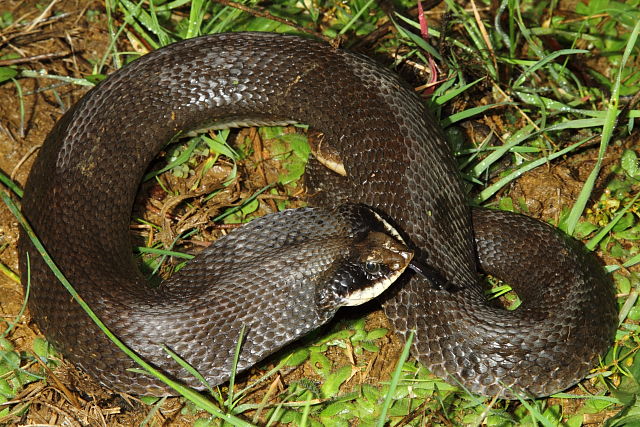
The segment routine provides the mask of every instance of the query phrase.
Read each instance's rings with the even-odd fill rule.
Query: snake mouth
[[[323,279],[316,282],[316,305],[322,309],[336,309],[342,306],[353,306],[363,304],[378,296],[392,285],[409,266],[414,254],[396,230],[370,207],[362,204],[347,203],[338,207],[334,212],[336,216],[344,219],[347,228],[341,231],[336,246],[339,250],[335,253],[330,268],[322,273]]]
[[[407,249],[400,249],[396,251],[389,249],[393,253],[392,257],[395,259],[392,264],[387,266],[388,270],[382,274],[379,278],[371,280],[364,286],[360,287],[349,292],[344,298],[344,306],[355,306],[363,304],[379,296],[391,286],[402,274],[410,264],[413,257],[413,252]]]
[[[450,292],[455,292],[461,290],[461,287],[451,282],[439,271],[424,261],[414,258],[410,263],[408,267],[414,272],[420,276],[426,279],[430,282],[434,289],[441,290],[446,290]]]
[[[372,209],[366,206],[360,205],[371,231],[359,242],[354,245],[358,256],[351,269],[352,280],[343,296],[343,306],[354,306],[363,304],[377,297],[390,287],[410,265],[414,253],[407,245],[397,230],[389,223]]]

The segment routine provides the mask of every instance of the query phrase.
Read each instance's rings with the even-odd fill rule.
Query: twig
[[[25,155],[17,162],[15,166],[12,170],[10,176],[11,180],[14,180],[17,173],[20,168],[29,157],[41,147],[41,145],[36,145],[31,147]]]
[[[61,58],[65,57],[71,54],[71,52],[64,52],[60,53],[52,53],[36,55],[22,58],[0,60],[0,66],[8,66],[27,63],[39,61],[44,61]]]
[[[59,1],[57,0],[52,0],[50,3],[43,11],[26,29],[27,32],[30,31],[36,27],[41,21],[46,20],[49,16],[51,12],[52,7]]]

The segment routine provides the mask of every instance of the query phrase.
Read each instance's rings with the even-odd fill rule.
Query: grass
[[[180,390],[197,408],[234,425],[244,425],[241,414],[256,422],[308,425],[348,425],[357,419],[361,424],[460,425],[583,425],[589,420],[607,421],[610,426],[640,423],[637,400],[640,389],[640,361],[636,357],[640,316],[637,290],[638,274],[632,267],[640,261],[637,241],[640,236],[639,170],[637,148],[625,141],[639,113],[633,97],[640,90],[640,74],[637,61],[640,14],[637,0],[624,3],[600,0],[577,4],[570,14],[559,10],[557,2],[502,1],[495,12],[479,1],[465,9],[452,1],[444,1],[450,13],[446,27],[431,22],[443,15],[428,12],[430,44],[404,26],[421,29],[417,19],[403,14],[386,15],[371,1],[279,2],[254,15],[229,6],[202,1],[157,2],[117,0],[106,2],[109,33],[113,37],[107,52],[95,61],[92,75],[86,79],[50,76],[60,81],[89,85],[102,78],[109,64],[118,67],[145,52],[181,39],[213,32],[247,30],[295,32],[300,26],[329,38],[346,35],[347,45],[387,22],[394,22],[397,33],[376,41],[375,52],[398,64],[411,63],[426,64],[431,54],[443,70],[430,102],[447,130],[474,203],[528,212],[526,201],[511,196],[510,187],[525,173],[595,153],[596,158],[574,203],[549,220],[567,232],[584,239],[610,262],[619,294],[620,324],[615,343],[593,375],[596,393],[579,388],[543,400],[510,402],[479,398],[433,377],[414,362],[401,359],[389,383],[352,385],[353,372],[367,368],[330,357],[332,352],[354,352],[371,357],[380,352],[376,342],[391,333],[383,328],[368,329],[363,319],[348,321],[324,336],[313,336],[284,356],[274,369],[310,364],[312,373],[288,384],[285,390],[269,392],[259,401],[249,399],[250,387],[224,395],[215,390],[210,400],[187,389]],[[277,177],[278,186],[264,185],[245,195],[243,204],[223,210],[215,219],[231,223],[247,220],[271,199],[279,209],[287,206],[297,189],[295,184],[308,151],[298,135],[281,128],[265,128],[259,134],[290,172]],[[231,170],[225,187],[200,195],[210,201],[236,182],[239,163],[252,161],[257,148],[241,137],[238,146],[229,146],[227,131],[210,138],[202,135],[174,150],[165,170],[194,178],[194,186],[207,171],[223,163]],[[20,415],[29,408],[10,401],[23,387],[42,378],[37,370],[25,368],[25,363],[40,359],[55,364],[50,348],[40,340],[33,345],[37,358],[17,352],[4,331],[1,344],[0,393],[7,404],[0,408],[0,418]],[[24,93],[19,79],[43,78],[42,73],[15,66],[0,68],[0,81],[16,86],[21,107]],[[455,136],[457,127],[469,119],[488,123],[493,129],[475,143]],[[153,256],[145,259],[152,271],[160,268],[174,245],[154,241]],[[138,52],[120,51],[121,41],[129,41]],[[207,415],[195,425],[216,425]],[[18,196],[20,189],[8,179],[3,180]],[[178,237],[189,238],[192,228]],[[7,23],[12,17],[0,14]],[[612,162],[610,153],[620,157]],[[278,393],[277,404],[270,399]],[[430,45],[437,38],[439,47]]]

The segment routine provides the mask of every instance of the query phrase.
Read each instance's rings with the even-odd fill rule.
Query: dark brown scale
[[[211,123],[279,123],[286,121],[304,122],[323,134],[323,141],[335,149],[344,163],[348,177],[339,177],[311,159],[306,175],[312,205],[334,206],[346,201],[369,204],[392,219],[416,247],[418,257],[442,274],[446,280],[466,289],[455,293],[435,289],[426,280],[412,276],[385,301],[385,310],[400,334],[417,330],[412,353],[435,373],[474,392],[514,397],[504,386],[537,397],[564,389],[582,378],[607,347],[617,326],[612,283],[593,256],[583,253],[582,247],[553,229],[534,220],[502,212],[475,210],[472,222],[454,160],[438,126],[419,98],[394,75],[364,57],[334,49],[324,44],[295,37],[261,33],[215,35],[184,41],[151,53],[121,69],[92,90],[61,119],[47,139],[32,170],[22,208],[59,267],[97,314],[130,346],[157,365],[166,366],[166,357],[152,348],[154,340],[167,343],[214,384],[225,380],[228,367],[211,355],[210,347],[235,349],[237,323],[247,306],[238,306],[236,300],[270,302],[282,301],[278,288],[248,289],[245,296],[221,297],[213,307],[192,304],[200,298],[190,282],[172,278],[171,299],[149,290],[132,262],[127,227],[136,190],[147,165],[165,143],[180,130],[196,129]],[[136,393],[163,392],[152,379],[125,371],[134,365],[107,341],[55,280],[41,260],[32,254],[32,287],[29,307],[36,322],[67,356],[109,387]],[[526,300],[522,308],[510,313],[486,303],[477,279],[474,228],[481,268],[503,274]],[[294,319],[244,346],[242,355],[272,353],[272,335],[285,335],[292,339],[303,333]],[[174,370],[170,374],[194,385],[185,372]],[[226,324],[211,324],[223,310]],[[21,259],[24,273],[26,244],[22,238]],[[304,313],[309,307],[288,307]],[[172,321],[176,328],[163,328]]]

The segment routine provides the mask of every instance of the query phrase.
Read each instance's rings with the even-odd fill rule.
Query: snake
[[[22,210],[55,264],[106,326],[138,355],[176,381],[201,389],[203,384],[168,355],[168,348],[193,367],[212,386],[227,381],[238,340],[242,340],[237,366],[239,373],[329,320],[352,291],[383,281],[388,289],[379,297],[386,315],[401,338],[412,336],[411,354],[435,375],[472,393],[509,399],[542,397],[563,390],[584,379],[610,345],[618,322],[613,283],[597,258],[580,243],[550,225],[520,214],[470,206],[458,166],[438,121],[415,91],[392,71],[365,56],[297,35],[243,32],[208,35],[177,42],[144,55],[120,69],[91,89],[58,120],[40,149],[25,186]],[[307,161],[304,180],[309,208],[295,214],[279,213],[252,222],[233,233],[157,287],[150,287],[134,260],[128,226],[136,193],[146,168],[163,147],[178,136],[198,129],[299,123],[310,126],[321,146]],[[30,281],[29,309],[33,320],[62,354],[105,386],[128,393],[166,395],[172,392],[154,377],[131,371],[136,365],[107,339],[64,289],[23,232],[19,242],[22,282]],[[486,297],[485,273],[506,281],[523,301],[519,308],[510,311]],[[386,273],[368,276],[367,257],[382,248],[391,251],[389,239],[397,245],[394,262],[382,261],[368,270]],[[410,260],[432,273],[420,274],[420,268],[403,270]],[[339,168],[325,166],[332,155]],[[344,248],[360,246],[360,254]]]

